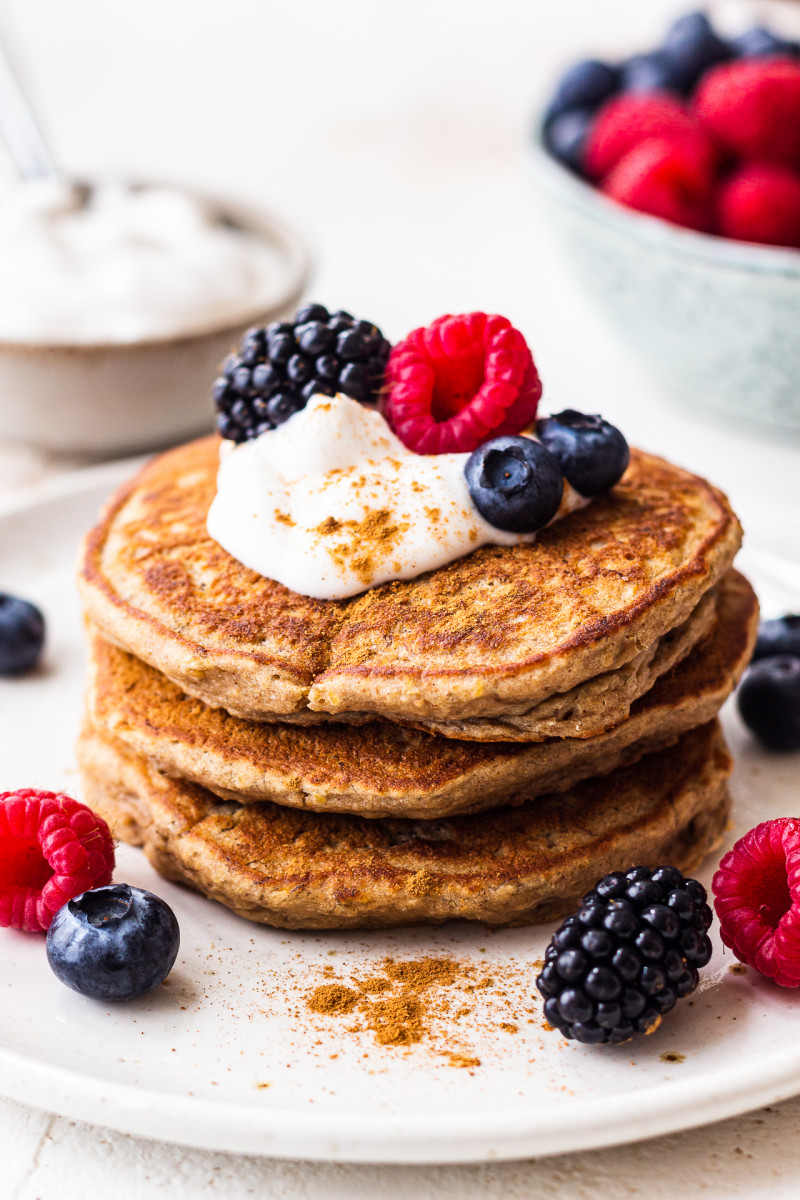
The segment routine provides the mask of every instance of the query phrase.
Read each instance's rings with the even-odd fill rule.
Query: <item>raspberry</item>
[[[790,247],[800,248],[800,173],[780,165],[751,163],[741,167],[720,185],[717,197],[717,228],[723,236],[743,241]]]
[[[584,153],[586,174],[597,180],[603,180],[631,150],[645,141],[655,138],[674,144],[688,142],[699,159],[706,158],[709,171],[714,161],[714,147],[695,116],[675,97],[666,93],[653,92],[649,93],[630,93],[612,100],[601,108],[587,138]]]
[[[656,138],[646,140],[628,152],[606,178],[600,189],[611,198],[634,209],[695,230],[707,230],[711,224],[712,179],[707,158],[688,141],[675,143]]]
[[[758,161],[800,166],[800,64],[789,58],[778,58],[745,60],[719,66],[710,72],[701,83],[695,97],[694,106],[701,121],[722,147],[740,156]]]
[[[472,451],[490,436],[518,433],[534,420],[542,388],[527,342],[505,317],[477,312],[458,316],[445,315],[436,319],[430,326],[416,329],[392,349],[387,367],[383,413],[394,432],[414,452],[422,454]]]
[[[785,987],[800,987],[800,819],[784,818],[761,823],[742,837],[722,859],[711,884],[723,943],[732,950],[738,959]]]
[[[28,932],[47,931],[56,912],[67,902],[82,892],[110,882],[114,865],[114,844],[107,824],[89,808],[75,800],[57,793],[25,789],[0,794],[0,926],[16,928]]]

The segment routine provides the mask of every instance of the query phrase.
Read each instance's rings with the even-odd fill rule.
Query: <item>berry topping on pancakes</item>
[[[534,420],[543,387],[530,351],[522,334],[505,317],[477,312],[458,316],[444,315],[427,326],[415,330],[393,348],[387,367],[383,412],[390,427],[407,447],[419,454],[470,452],[491,436],[518,433]]]
[[[465,474],[472,501],[484,519],[496,528],[513,532],[534,532],[548,524],[558,512],[564,488],[564,482],[558,462],[541,444],[528,437],[507,436],[490,440],[474,451],[465,467]]]
[[[555,459],[568,482],[583,496],[593,496],[609,490],[620,480],[629,463],[630,451],[626,440],[619,430],[597,414],[585,414],[572,409],[568,409],[536,422],[537,437]]]

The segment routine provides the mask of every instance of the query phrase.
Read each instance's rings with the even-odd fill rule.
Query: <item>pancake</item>
[[[521,715],[507,715],[443,721],[423,720],[414,722],[415,727],[450,738],[478,741],[538,742],[553,738],[592,738],[622,723],[629,715],[633,703],[647,693],[662,675],[681,662],[710,631],[715,624],[718,588],[714,588],[703,596],[697,606],[684,622],[647,647],[625,665],[581,683],[567,691],[554,694]]]
[[[250,803],[264,800],[320,812],[347,812],[371,818],[390,816],[431,819],[481,811],[502,803],[519,803],[543,793],[566,789],[582,779],[612,771],[674,741],[687,730],[712,719],[737,682],[750,657],[757,629],[758,607],[754,593],[743,576],[732,570],[721,582],[716,623],[691,656],[658,680],[652,690],[634,704],[629,718],[612,731],[590,739],[553,739],[536,745],[478,744],[435,737],[381,721],[362,726],[328,724],[314,727],[250,723],[192,699],[150,667],[93,634],[88,708],[91,725],[114,738],[167,774],[203,785],[220,797]]]
[[[85,800],[108,820],[117,837],[141,846],[160,874],[189,885],[248,919],[283,928],[370,928],[463,919],[498,925],[532,923],[556,918],[575,907],[578,900],[605,872],[637,865],[671,864],[691,872],[720,840],[728,818],[727,782],[732,764],[716,720],[683,735],[674,747],[651,755],[600,780],[584,781],[567,792],[477,816],[456,817],[446,821],[366,820],[359,817],[310,813],[267,803],[245,806],[222,801],[197,785],[170,779],[116,741],[87,730],[79,742]]]
[[[666,634],[685,622],[729,567],[740,542],[741,529],[725,498],[708,483],[655,457],[634,451],[624,479],[607,495],[542,531],[534,546],[486,547],[416,579],[382,585],[348,600],[325,602],[301,596],[243,567],[207,536],[205,518],[214,493],[219,441],[211,437],[179,448],[156,459],[116,496],[87,542],[79,582],[87,614],[106,638],[157,668],[185,691],[239,716],[262,721],[304,712],[343,716],[368,713],[388,719],[445,722],[523,715],[549,697],[629,664]]]

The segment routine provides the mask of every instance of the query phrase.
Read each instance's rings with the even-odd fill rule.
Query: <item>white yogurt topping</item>
[[[536,535],[507,533],[485,522],[472,503],[464,474],[468,453],[417,455],[405,447],[378,412],[341,395],[334,398],[318,395],[280,427],[243,444],[223,443],[216,495],[207,518],[208,534],[243,565],[299,593],[321,599],[342,599],[389,580],[407,580],[446,564],[485,544],[514,545],[533,542]],[[566,483],[557,519],[587,503]]]
[[[164,186],[136,189],[113,183],[94,186],[84,207],[70,188],[46,180],[17,185],[0,199],[0,341],[42,342],[56,344],[125,343],[248,319],[252,306],[269,297],[276,271],[275,250],[266,238],[226,225],[188,194]]]

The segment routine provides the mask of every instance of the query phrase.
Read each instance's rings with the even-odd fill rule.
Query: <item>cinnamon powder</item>
[[[416,960],[383,959],[381,974],[350,979],[351,987],[340,982],[328,982],[313,989],[305,999],[310,1012],[333,1017],[347,1016],[357,1011],[364,1023],[349,1032],[370,1031],[379,1046],[409,1046],[431,1037],[430,1021],[432,1017],[441,1018],[449,1013],[450,1007],[446,993],[457,984],[462,984],[476,973],[474,965],[449,958],[427,957]],[[478,1059],[455,1050],[444,1049],[451,1066],[479,1066]],[[469,990],[488,986],[492,980],[480,979]],[[456,1022],[461,1014],[458,1010],[454,1015]]]
[[[331,516],[320,523],[313,531],[323,539],[342,534],[346,539],[325,547],[331,559],[341,570],[351,569],[360,581],[367,583],[371,581],[379,564],[385,561],[392,552],[398,540],[409,528],[409,523],[395,520],[389,509],[367,509],[363,520],[340,520]]]

